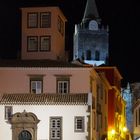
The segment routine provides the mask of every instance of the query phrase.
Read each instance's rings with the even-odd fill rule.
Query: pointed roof
[[[90,19],[94,19],[92,18],[96,19],[99,19],[99,16],[96,4],[95,0],[87,0],[87,1],[84,14],[83,19],[83,21],[89,20]]]

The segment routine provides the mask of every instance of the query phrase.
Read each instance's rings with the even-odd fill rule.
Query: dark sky
[[[110,65],[117,67],[124,79],[121,83],[132,82],[140,82],[140,73],[139,75],[140,69],[140,50],[139,52],[140,44],[140,31],[139,33],[140,27],[140,20],[139,22],[140,14],[140,10],[139,12],[140,7],[138,3],[134,0],[96,0],[97,4],[98,11],[101,19],[104,24],[108,24],[110,29],[109,32],[109,55]],[[1,41],[0,48],[0,57],[3,58],[11,59],[15,58],[18,50],[20,50],[20,34],[21,36],[20,29],[20,12],[19,8],[29,6],[48,6],[50,5],[59,6],[68,20],[67,27],[67,36],[66,36],[68,44],[72,47],[72,41],[73,37],[74,25],[81,22],[85,8],[86,0],[16,0],[1,0],[0,3],[0,43]]]

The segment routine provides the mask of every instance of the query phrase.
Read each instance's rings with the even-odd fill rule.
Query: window
[[[51,41],[51,36],[41,36],[40,39],[40,51],[50,51]]]
[[[30,28],[37,28],[38,24],[38,14],[36,13],[28,13],[28,14],[27,18],[28,16],[27,23],[28,21],[27,27]]]
[[[40,18],[40,24],[41,28],[47,28],[51,27],[51,12],[44,12],[46,13],[41,13],[40,16],[41,20]]]
[[[5,106],[5,119],[7,120],[11,119],[13,112],[12,106]]]
[[[36,36],[29,36],[28,35],[27,40],[28,51],[38,51],[38,37]]]
[[[29,75],[30,77],[30,91],[31,93],[35,93],[38,94],[43,93],[43,75]]]
[[[63,37],[64,33],[64,23],[62,19],[58,16],[58,20],[57,27],[58,25],[58,30],[61,34]]]
[[[62,133],[61,130],[62,132],[62,118],[60,117],[51,117],[50,120],[50,140],[61,140],[61,138],[62,136],[61,137]]]
[[[91,60],[91,52],[92,51],[88,50],[86,52],[86,58],[87,60]]]
[[[100,58],[100,53],[97,49],[95,52],[95,60],[97,60],[97,62]]]
[[[67,80],[58,80],[57,85],[58,83],[57,87],[58,85],[58,89],[57,92],[60,93],[68,93],[69,91],[69,81]]]
[[[31,80],[31,93],[35,93],[39,94],[42,93],[42,80]]]
[[[32,137],[30,132],[26,130],[24,130],[20,132],[19,136],[19,140],[32,140]]]
[[[84,117],[78,116],[76,117],[75,118],[75,132],[84,132]]]

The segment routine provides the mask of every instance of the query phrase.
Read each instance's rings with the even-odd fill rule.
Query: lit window
[[[84,117],[83,117],[77,116],[79,117],[75,117],[75,132],[84,132]]]
[[[62,127],[61,129],[62,125],[62,121],[61,117],[54,117],[56,118],[51,117],[50,120],[50,136],[51,140],[61,140],[61,133]]]
[[[37,51],[38,49],[38,37],[34,36],[29,36],[28,35],[27,40],[28,51]]]
[[[13,112],[12,106],[5,106],[5,119],[7,120],[11,119]]]
[[[27,24],[28,28],[36,28],[38,25],[37,26],[38,22],[38,14],[36,13],[28,13],[28,17],[27,22],[28,20],[28,26]]]
[[[41,13],[40,16],[41,20],[40,21],[41,28],[47,28],[51,27],[51,13],[49,12],[44,12],[46,13]]]
[[[40,51],[50,51],[51,41],[51,37],[49,36],[41,36],[40,39]]]

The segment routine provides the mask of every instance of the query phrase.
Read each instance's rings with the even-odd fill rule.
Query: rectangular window
[[[51,43],[51,36],[41,36],[40,39],[40,51],[50,51]]]
[[[50,140],[61,140],[62,135],[62,131],[61,133],[62,129],[62,118],[60,117],[51,117],[50,120]]]
[[[40,22],[40,27],[43,28],[50,28],[51,26],[51,12],[43,12],[45,13],[40,13],[40,19],[41,17]]]
[[[7,120],[11,119],[13,112],[12,106],[5,106],[5,119]]]
[[[64,33],[64,23],[62,19],[58,16],[58,23],[57,24],[58,30],[61,34],[63,37]]]
[[[29,75],[30,77],[30,91],[31,93],[35,93],[38,94],[43,93],[43,75]]]
[[[38,14],[36,13],[28,13],[27,18],[27,27],[30,28],[37,28],[38,26]]]
[[[28,51],[38,51],[38,37],[36,36],[28,36],[27,39],[27,45],[28,47],[27,46]]]
[[[67,80],[58,80],[57,84],[58,88],[57,86],[58,90],[57,92],[60,93],[68,93],[69,91],[69,81]]]
[[[75,119],[75,132],[84,132],[84,117],[82,116],[76,116]]]

